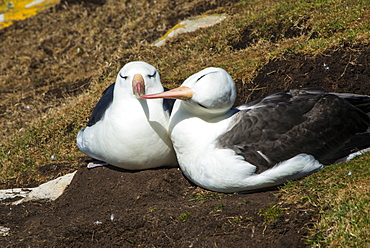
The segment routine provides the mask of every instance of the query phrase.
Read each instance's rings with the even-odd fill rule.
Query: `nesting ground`
[[[45,178],[69,172],[77,168],[78,172],[64,194],[54,202],[31,202],[15,206],[0,203],[0,226],[11,228],[9,235],[0,237],[0,247],[216,247],[307,247],[306,239],[310,229],[317,220],[317,210],[311,205],[279,203],[279,189],[249,194],[220,194],[200,189],[186,180],[178,168],[169,168],[132,172],[105,167],[88,170],[86,166],[87,157],[81,155],[73,164],[67,162],[46,164],[38,170]],[[252,90],[242,88],[243,78],[235,78],[238,89],[238,103],[244,102],[246,98],[253,100],[284,89],[302,87],[319,87],[331,91],[370,94],[370,51],[367,45],[348,45],[344,44],[315,55],[295,53],[287,53],[269,61],[256,72],[252,83],[258,87]],[[89,88],[90,78],[100,77],[91,70],[95,65],[90,61],[83,62],[91,65],[90,70],[84,69],[84,77],[80,76],[82,62],[73,62],[68,67],[68,60],[59,61],[56,57],[61,50],[51,50],[51,47],[65,47],[65,53],[69,52],[68,47],[77,47],[72,38],[74,34],[67,32],[71,39],[68,43],[59,37],[50,38],[46,37],[36,41],[30,33],[40,32],[55,25],[51,20],[66,13],[67,8],[60,7],[46,14],[46,19],[39,17],[19,23],[0,33],[3,43],[10,37],[15,37],[21,45],[7,46],[6,62],[1,61],[8,76],[22,77],[15,60],[19,59],[26,63],[30,74],[39,78],[30,85],[23,84],[24,105],[31,104],[36,98],[37,92],[44,92],[45,109],[38,107],[37,114],[43,114],[50,107],[60,106],[64,95],[77,96]],[[209,9],[216,8],[211,4],[202,4],[198,1],[184,1],[193,4],[193,9],[179,8],[177,18],[168,22],[169,27],[190,14],[200,14]],[[33,118],[25,113],[9,118],[11,111],[21,107],[13,103],[0,112],[1,117],[23,127],[24,121]],[[92,11],[105,3],[96,1],[85,7],[75,8],[76,15],[87,16],[86,11]],[[1,183],[9,186],[35,186],[36,181],[19,179]],[[22,87],[5,83],[1,86],[2,94],[6,97]],[[63,62],[56,73],[52,72],[36,74],[43,70],[51,70],[46,64]],[[27,45],[31,51],[35,48],[35,56],[24,51],[25,57],[15,58],[8,54],[19,54]],[[70,22],[62,22],[58,28],[68,30],[77,16],[70,16]],[[134,59],[153,58],[147,55],[140,55],[140,51],[130,57]],[[112,21],[112,17],[106,16],[108,25],[123,25],[116,21]],[[145,38],[152,41],[157,37],[147,34]],[[220,5],[227,6],[229,1],[218,1]],[[42,58],[38,55],[36,51],[43,51]],[[50,23],[36,24],[48,19]],[[275,203],[279,207],[270,207]],[[100,63],[98,56],[95,62]],[[177,11],[173,8],[171,14]],[[86,36],[85,43],[89,42]]]
[[[271,203],[278,203],[277,190],[244,195],[238,194],[234,195],[220,194],[204,191],[188,182],[177,168],[152,170],[137,172],[118,171],[113,168],[99,168],[88,170],[85,162],[80,162],[81,166],[67,191],[56,202],[50,203],[44,202],[28,203],[17,206],[1,205],[0,217],[0,225],[11,228],[12,236],[0,237],[0,243],[2,247],[68,247],[134,247],[139,245],[145,247],[225,247],[232,243],[235,247],[305,247],[305,238],[316,217],[315,209],[293,205],[282,205],[283,212],[276,220],[266,223],[263,209],[268,209]],[[272,62],[264,67],[256,80],[261,80],[261,84],[274,80],[283,81],[287,78],[306,87],[316,78],[320,79],[315,86],[331,89],[334,81],[331,79],[343,80],[340,91],[370,94],[369,85],[360,83],[369,76],[368,59],[370,55],[368,50],[343,48],[314,58],[295,56]],[[345,66],[349,57],[355,60],[357,64]],[[347,67],[345,75],[338,79],[343,69]],[[303,64],[305,69],[301,72],[296,69]],[[329,64],[330,69],[323,68],[323,63]],[[50,168],[58,166],[54,164]]]

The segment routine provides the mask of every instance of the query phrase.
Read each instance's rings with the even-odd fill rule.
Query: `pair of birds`
[[[237,96],[234,81],[224,69],[211,67],[194,74],[184,81],[181,87],[165,91],[161,84],[158,71],[146,62],[129,62],[120,70],[115,83],[108,87],[96,106],[86,128],[80,131],[77,138],[77,143],[80,150],[91,157],[122,168],[133,170],[139,170],[164,166],[179,165],[185,176],[199,186],[210,190],[227,193],[254,190],[278,185],[290,180],[294,180],[310,174],[322,168],[324,164],[331,164],[344,159],[355,152],[369,150],[370,144],[370,96],[332,93],[318,89],[298,89],[277,93],[256,101],[231,109]]]

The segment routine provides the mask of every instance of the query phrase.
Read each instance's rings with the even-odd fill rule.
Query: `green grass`
[[[238,204],[242,205],[246,205],[250,203],[250,201],[249,200],[245,200],[241,203]]]
[[[202,204],[207,201],[209,201],[215,199],[221,199],[226,196],[229,196],[226,194],[210,191],[203,190],[200,192],[198,192],[193,195],[193,198],[192,198],[187,201],[196,201]]]
[[[370,192],[369,188],[370,182],[370,157],[368,153],[352,161],[338,164],[325,167],[324,169],[302,180],[289,183],[284,189],[282,195],[285,200],[289,201],[293,199],[297,202],[309,203],[317,207],[320,212],[320,220],[312,231],[309,241],[311,246],[348,247],[366,247],[370,245],[370,233],[369,229],[370,223]]]
[[[178,219],[182,222],[185,223],[187,222],[189,217],[191,216],[191,212],[187,211],[179,215]]]
[[[261,209],[259,212],[259,215],[264,217],[264,223],[266,224],[277,219],[280,215],[283,210],[277,205],[273,203],[269,205],[269,207]]]
[[[220,204],[216,206],[212,211],[212,212],[216,212],[221,211],[223,210],[224,206],[223,204]]]
[[[0,163],[2,164],[1,173],[3,178],[7,179],[14,178],[22,174],[26,174],[30,177],[34,177],[33,180],[40,180],[44,182],[45,178],[38,178],[37,169],[41,166],[52,163],[63,163],[67,162],[72,165],[70,169],[76,168],[77,157],[83,155],[75,145],[75,141],[78,130],[81,129],[84,122],[79,115],[87,114],[84,111],[76,110],[67,107],[68,118],[64,118],[65,113],[61,116],[57,113],[46,119],[34,123],[28,128],[22,128],[14,135],[8,138],[8,143],[4,143],[0,144]]]

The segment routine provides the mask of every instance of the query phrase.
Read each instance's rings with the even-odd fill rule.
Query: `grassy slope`
[[[162,82],[169,88],[180,83],[191,74],[207,66],[219,66],[228,70],[234,79],[241,81],[243,87],[253,88],[252,80],[258,71],[269,59],[278,57],[285,52],[293,52],[318,53],[330,47],[339,45],[345,42],[354,43],[358,42],[369,43],[370,35],[370,15],[369,4],[364,1],[332,1],[328,0],[298,1],[289,0],[281,1],[250,0],[240,2],[230,7],[220,8],[210,12],[221,13],[226,12],[230,14],[229,19],[214,27],[175,38],[164,47],[156,48],[138,43],[131,47],[127,46],[112,52],[111,66],[92,75],[93,79],[89,90],[74,97],[66,97],[59,106],[53,108],[42,115],[29,120],[28,126],[18,130],[17,125],[12,128],[1,142],[0,154],[1,172],[0,182],[6,187],[12,183],[22,184],[32,182],[41,182],[49,179],[39,172],[38,168],[51,163],[67,163],[71,165],[63,173],[78,167],[78,157],[82,155],[75,146],[75,135],[83,127],[90,112],[102,90],[114,80],[117,70],[128,60],[145,60],[158,68],[162,76]],[[369,155],[365,155],[355,161],[329,167],[305,179],[288,185],[281,193],[282,200],[316,205],[320,210],[322,217],[311,237],[311,245],[354,246],[362,247],[369,244],[369,170]],[[141,22],[134,16],[128,16],[126,21],[134,30]],[[92,36],[100,34],[99,28],[90,30]],[[87,23],[73,23],[77,30]],[[96,16],[105,10],[103,6],[96,11]],[[154,11],[145,5],[141,11]],[[71,7],[71,14],[77,7]],[[106,8],[113,7],[107,2]],[[106,42],[116,43],[115,39]],[[50,160],[53,155],[56,161]],[[248,95],[240,96],[247,99]],[[350,170],[352,175],[348,176]]]
[[[370,164],[369,155],[365,155],[357,158],[350,162],[346,163],[341,163],[334,166],[325,167],[322,171],[300,181],[292,182],[285,186],[282,192],[282,196],[286,201],[300,203],[312,204],[320,209],[321,218],[312,231],[312,236],[309,241],[312,246],[351,247],[366,247],[369,245],[370,203],[370,192],[369,188],[370,178],[370,173],[369,168]]]

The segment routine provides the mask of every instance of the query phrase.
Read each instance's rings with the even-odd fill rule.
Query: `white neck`
[[[218,170],[223,174],[223,179],[230,172],[225,164],[235,164],[234,158],[234,154],[229,154],[225,156],[221,153],[225,152],[230,153],[234,153],[230,150],[220,149],[216,149],[217,142],[216,139],[228,129],[233,111],[230,111],[225,115],[212,119],[205,120],[190,113],[177,101],[174,107],[173,113],[170,119],[170,126],[169,130],[181,169],[187,177],[192,179],[195,183],[200,184],[199,182],[206,182],[205,177],[209,177],[209,173],[213,173]],[[200,185],[209,189],[211,185]],[[225,160],[232,157],[232,161],[227,161]],[[236,175],[230,175],[233,179]],[[218,154],[214,154],[216,150]],[[221,151],[220,155],[217,151]],[[212,172],[207,170],[212,169]]]

